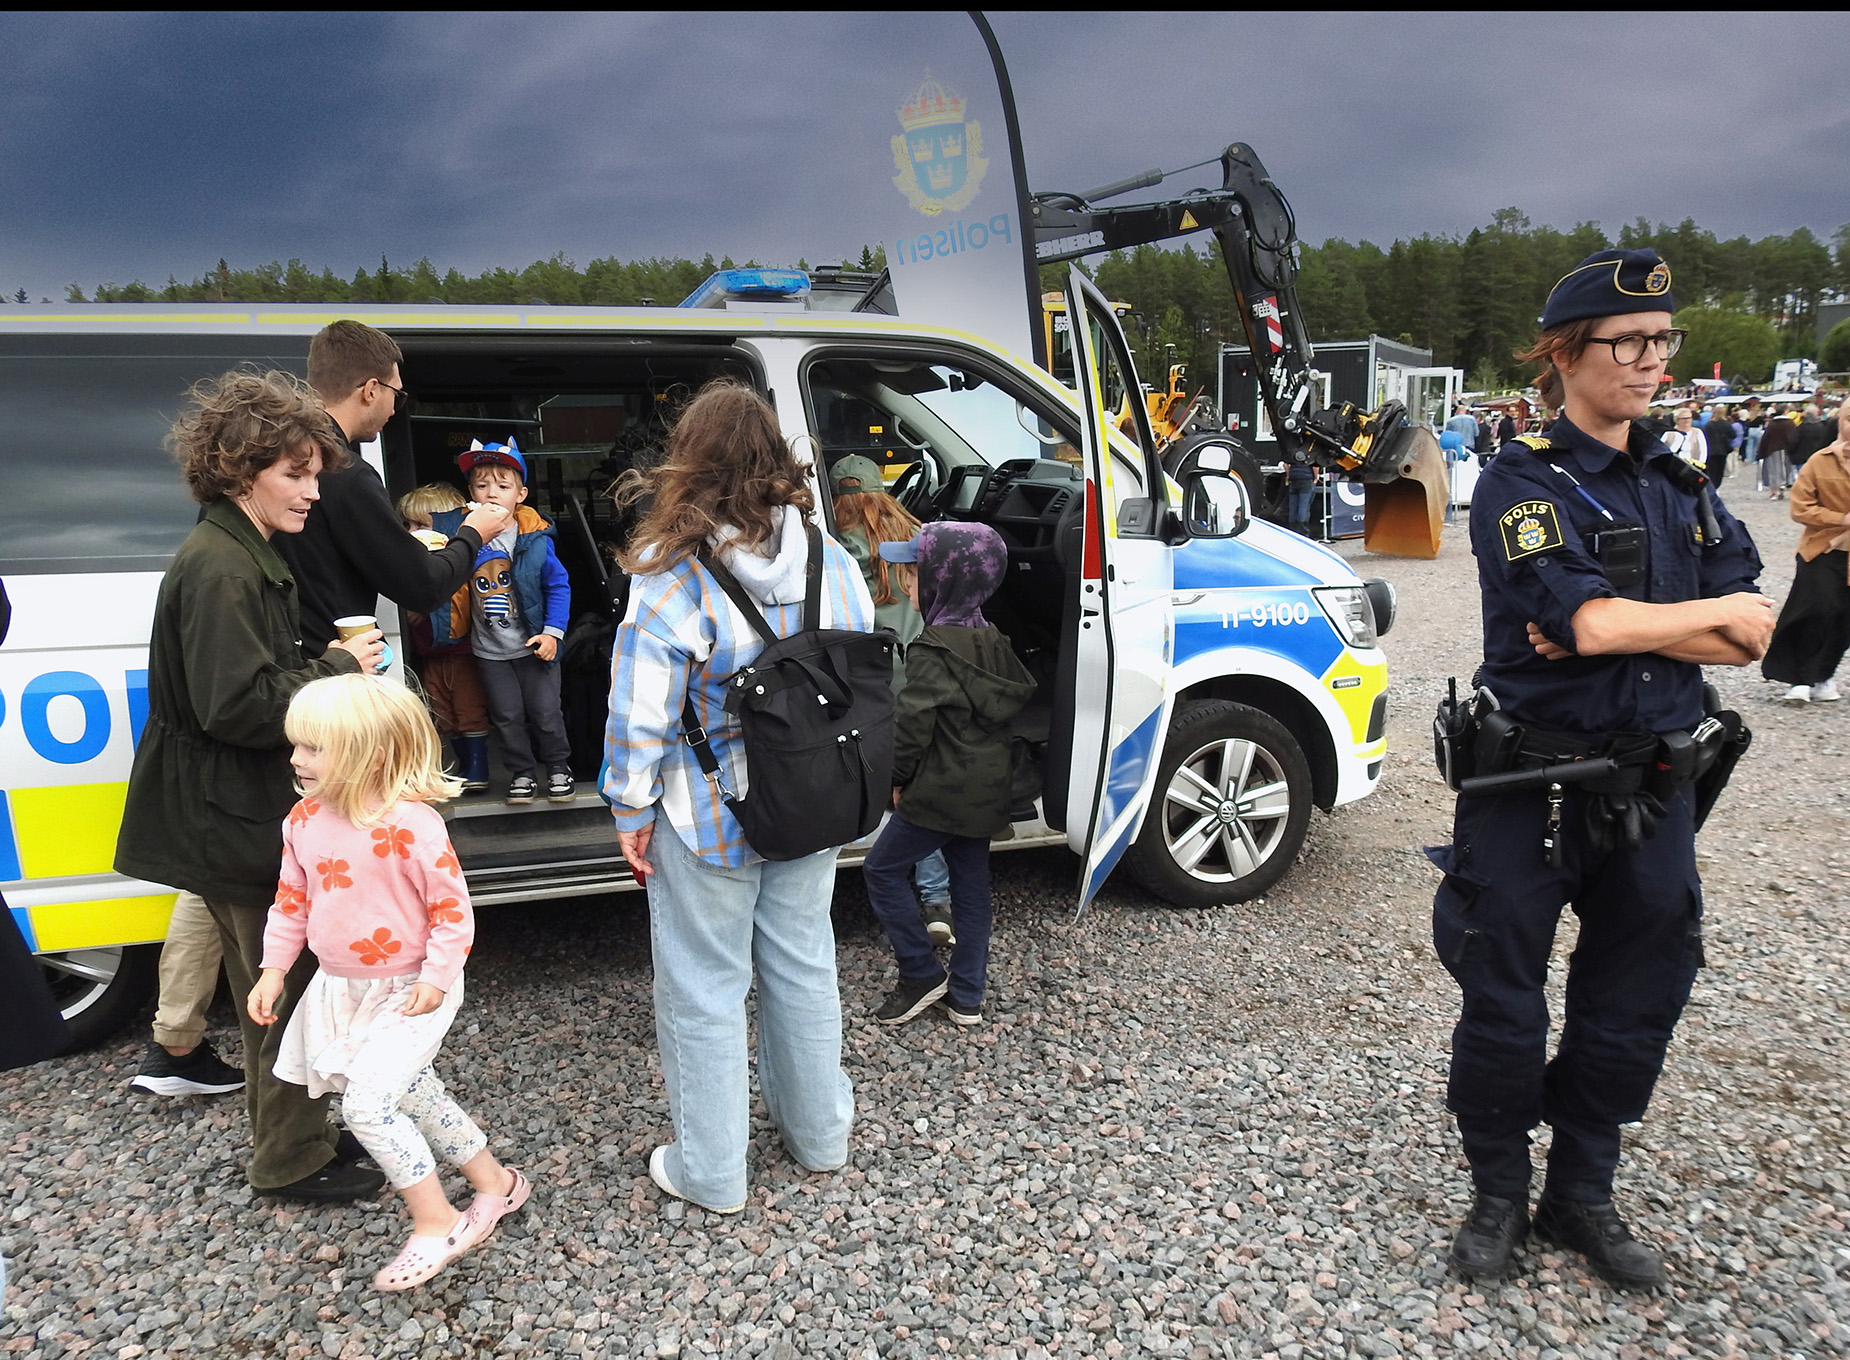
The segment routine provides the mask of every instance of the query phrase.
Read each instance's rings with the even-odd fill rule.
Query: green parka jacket
[[[267,908],[274,895],[280,865],[282,823],[296,799],[283,719],[293,694],[312,680],[360,668],[352,654],[334,648],[312,663],[302,661],[295,583],[283,560],[248,517],[230,499],[215,502],[176,552],[159,590],[149,654],[148,715],[135,754],[115,859],[117,872],[194,892],[212,901]]]
[[[907,682],[897,701],[893,781],[903,792],[897,810],[906,821],[930,830],[987,839],[1008,824],[1012,722],[1034,694],[1036,684],[999,629],[928,625],[906,651]]]

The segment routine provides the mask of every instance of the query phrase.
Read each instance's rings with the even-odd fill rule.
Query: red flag
[[[1716,361],[1713,366],[1713,378],[1719,381],[1722,377],[1722,365],[1720,361]]]

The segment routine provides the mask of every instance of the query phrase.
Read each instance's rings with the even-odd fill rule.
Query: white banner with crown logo
[[[922,62],[907,83],[885,92],[892,100],[885,111],[869,110],[868,123],[890,149],[891,191],[884,200],[882,238],[900,316],[908,320],[975,332],[1031,360],[1035,319],[1030,309],[1039,292],[1027,279],[1021,212],[1000,83],[979,30],[967,17],[957,14],[933,48],[929,65]]]

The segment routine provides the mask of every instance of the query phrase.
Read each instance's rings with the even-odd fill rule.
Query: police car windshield
[[[942,389],[919,393],[913,400],[938,420],[970,456],[955,462],[981,461],[993,466],[1007,461],[1048,457],[1047,446],[1020,422],[1020,405],[1014,396],[980,378],[952,368],[934,365],[932,371],[944,381]]]

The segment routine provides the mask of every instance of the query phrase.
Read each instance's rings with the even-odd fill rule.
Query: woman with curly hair
[[[372,670],[384,650],[378,629],[333,645],[313,663],[302,658],[295,580],[271,542],[275,535],[301,533],[323,469],[344,466],[349,451],[313,394],[289,373],[235,371],[197,385],[168,439],[202,517],[176,553],[158,591],[149,655],[148,714],[138,743],[115,858],[117,872],[198,894],[218,927],[233,994],[247,996],[260,970],[263,934],[281,863],[283,819],[297,800],[283,718],[296,691],[321,676]],[[349,1199],[378,1190],[384,1177],[340,1159],[324,1103],[272,1075],[279,1027],[267,1031],[242,1016],[246,1099],[255,1141],[248,1179],[258,1191],[309,1200]],[[312,958],[292,972],[278,1011],[285,1017],[314,971]]]
[[[769,403],[745,385],[723,380],[703,388],[677,421],[651,479],[654,498],[622,563],[635,574],[629,611],[616,639],[603,794],[612,809],[622,853],[649,897],[658,1043],[675,1139],[653,1150],[650,1177],[661,1191],[721,1214],[740,1211],[747,1198],[746,1156],[750,1114],[746,1005],[756,979],[759,1085],[789,1155],[808,1171],[829,1171],[846,1163],[853,1088],[841,1065],[841,1015],[830,912],[837,852],[833,847],[792,861],[767,861],[752,850],[736,818],[684,739],[683,706],[689,701],[731,790],[743,798],[749,788],[739,721],[722,706],[731,676],[758,656],[765,643],[697,556],[705,546],[752,598],[780,638],[801,628],[814,497]],[[822,534],[821,628],[867,631],[873,628],[873,606],[853,557]]]

